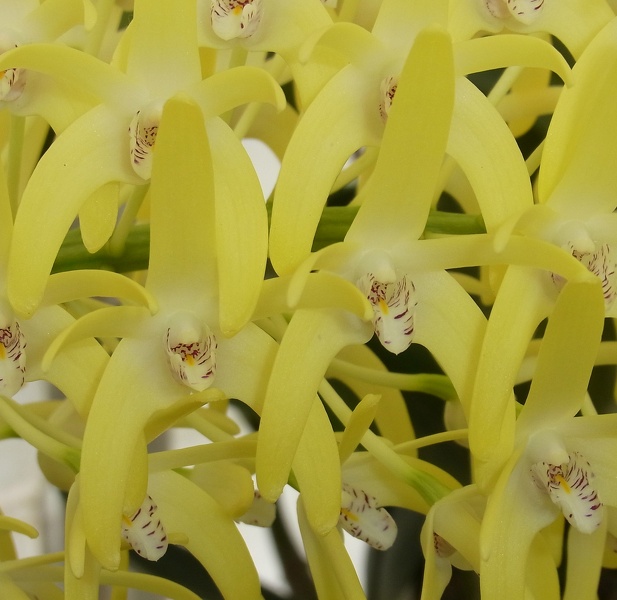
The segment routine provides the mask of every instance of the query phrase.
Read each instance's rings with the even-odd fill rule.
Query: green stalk
[[[149,224],[134,225],[128,232],[123,231],[121,236],[124,242],[124,247],[115,244],[107,245],[97,252],[92,254],[87,251],[83,245],[79,229],[72,229],[65,238],[54,265],[53,272],[60,272],[79,269],[100,269],[116,271],[121,273],[146,269],[148,265],[150,234]],[[358,207],[326,207],[316,233],[313,250],[317,250],[343,240],[357,212]],[[481,216],[432,211],[427,221],[426,234],[449,235],[462,235],[486,232]],[[271,204],[267,208],[271,212]]]

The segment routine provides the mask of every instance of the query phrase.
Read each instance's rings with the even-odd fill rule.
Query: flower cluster
[[[172,579],[136,572],[128,562],[131,550],[150,562],[163,558],[170,545],[183,546],[203,566],[225,599],[261,599],[260,575],[236,523],[272,527],[277,501],[288,485],[298,491],[298,523],[315,594],[324,599],[367,597],[343,541],[348,533],[378,550],[396,552],[399,508],[422,515],[423,600],[441,598],[456,568],[476,571],[484,600],[596,598],[602,568],[617,567],[617,424],[613,397],[601,402],[588,388],[594,367],[617,364],[611,319],[617,316],[617,109],[617,5],[605,0],[1,0],[0,65],[0,437],[21,437],[37,449],[44,476],[66,494],[64,552],[18,559],[10,533],[37,535],[30,525],[0,514],[0,588],[9,598],[97,598],[101,586],[110,586],[118,599],[132,586],[184,600],[198,596]],[[243,139],[260,139],[281,161],[274,193],[266,198]],[[450,442],[463,444],[469,477],[427,459],[422,449]],[[26,382],[39,380],[53,384],[58,398],[24,405],[12,398]],[[444,414],[441,429],[427,434],[410,407],[425,402]],[[171,429],[201,433],[204,443],[164,450]],[[440,372],[412,363],[420,346]]]

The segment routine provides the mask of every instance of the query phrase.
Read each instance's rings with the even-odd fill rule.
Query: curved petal
[[[92,337],[122,337],[128,335],[133,335],[139,331],[147,321],[150,316],[149,310],[140,307],[115,306],[104,308],[88,314],[63,329],[61,334],[57,336],[49,346],[42,360],[42,370],[47,370],[65,345]]]
[[[604,304],[599,281],[586,282],[570,282],[562,289],[549,319],[537,359],[536,368],[527,399],[518,420],[518,431],[521,436],[532,432],[550,423],[556,423],[565,418],[573,416],[580,410],[597,354],[604,323]]]
[[[27,373],[30,380],[44,379],[55,386],[72,402],[79,414],[84,418],[87,414],[99,381],[110,357],[95,339],[85,339],[66,348],[56,356],[54,362],[43,372],[44,353],[48,350],[47,342],[63,332],[66,328],[71,326],[75,321],[65,310],[58,306],[51,306],[40,309],[35,317],[24,323],[24,332],[28,339],[28,356]]]
[[[101,249],[111,236],[114,230],[118,214],[118,184],[110,183],[104,185],[88,197],[79,211],[79,219],[82,238],[84,245],[89,252],[94,253]]]
[[[342,598],[365,598],[353,564],[345,548],[340,532],[334,529],[324,535],[319,535],[314,532],[307,518],[306,512],[301,498],[299,498],[297,507],[300,530],[304,547],[319,598],[326,600],[336,600]]]
[[[564,90],[557,105],[546,137],[538,183],[539,202],[549,202],[551,207],[575,218],[581,218],[598,213],[611,213],[617,204],[612,190],[617,186],[617,175],[613,162],[617,132],[617,119],[609,99],[612,93],[612,83],[617,76],[617,21],[613,20],[592,42],[573,69],[574,87]]]
[[[121,298],[148,308],[152,312],[156,312],[157,308],[156,300],[150,295],[146,289],[135,281],[125,276],[111,271],[97,270],[84,270],[86,269],[56,273],[50,276],[41,305],[46,306],[61,304],[75,300],[92,297],[106,297]]]
[[[224,335],[233,335],[250,319],[258,299],[265,271],[268,245],[268,225],[267,214],[260,183],[249,157],[234,133],[222,120],[214,119],[208,123],[208,133],[215,151],[212,156],[215,187],[215,228],[219,293],[219,313],[220,327]]]
[[[84,13],[83,0],[47,0],[24,17],[21,23],[22,30],[31,40],[52,42],[73,27],[83,23]]]
[[[69,84],[101,100],[106,101],[117,107],[125,107],[132,96],[131,91],[134,87],[123,73],[111,67],[106,63],[94,57],[76,49],[58,44],[33,44],[22,46],[0,55],[0,70],[16,67],[33,70],[44,74]]]
[[[228,397],[238,399],[249,406],[257,413],[261,413],[269,377],[279,345],[262,330],[250,322],[232,338],[220,340],[215,385],[224,391]]]
[[[330,190],[345,162],[357,149],[369,145],[378,145],[383,127],[379,118],[378,81],[367,78],[365,74],[350,64],[332,78],[313,101],[300,121],[290,141],[283,160],[274,196],[270,237],[270,256],[274,267],[280,275],[291,272],[310,252],[317,225]],[[323,131],[328,131],[329,137],[337,143],[323,145]],[[357,102],[357,98],[363,98],[364,102]]]
[[[126,146],[126,123],[122,123],[113,112],[102,106],[86,114],[62,134],[40,160],[24,192],[15,224],[12,250],[9,261],[8,284],[8,293],[15,310],[28,316],[32,314],[40,302],[46,281],[64,237],[85,199],[103,185],[111,181],[124,181],[128,183],[139,183],[138,178],[131,170]],[[37,253],[31,252],[32,244],[37,239]],[[54,207],[51,220],[48,210],[49,205]]]
[[[259,300],[253,318],[257,319],[287,312],[300,308],[338,308],[356,315],[362,319],[367,320],[372,318],[372,309],[366,298],[355,285],[335,274],[323,271],[309,273],[301,293],[297,299],[291,305],[289,295],[289,291],[294,282],[293,275],[274,278],[264,281]]]
[[[504,469],[496,486],[489,498],[481,529],[481,595],[491,598],[498,596],[507,600],[517,600],[524,597],[526,568],[533,539],[538,532],[557,518],[557,510],[551,502],[538,496],[542,493],[533,481],[525,461],[519,461],[519,454],[514,454]]]
[[[464,78],[457,78],[456,87],[456,99],[447,153],[455,159],[467,176],[476,195],[488,233],[490,233],[508,217],[532,206],[533,202],[529,175],[520,151],[510,131],[496,109],[482,93],[470,82]]]
[[[567,551],[568,556],[565,587],[563,600],[571,600],[596,597],[600,576],[605,545],[607,519],[604,519],[602,524],[593,533],[582,533],[575,527],[571,527],[568,532]]]
[[[312,404],[302,432],[292,464],[292,470],[305,503],[307,517],[314,531],[321,535],[325,535],[335,527],[338,521],[341,505],[341,470],[337,446],[329,419],[321,402],[316,397]]]
[[[403,0],[383,0],[381,4],[372,32],[376,37],[392,48],[395,53],[406,54],[409,48],[409,41],[414,39],[417,34],[423,29],[434,25],[445,26],[447,18],[447,0],[435,0],[431,2],[407,2]]]
[[[376,394],[368,394],[355,406],[339,443],[339,452],[341,463],[344,463],[351,455],[361,442],[362,438],[371,425],[376,415],[379,406],[380,396]]]
[[[418,301],[414,341],[426,347],[435,358],[452,382],[468,418],[473,409],[471,402],[472,390],[486,325],[486,319],[472,299],[448,273],[440,271],[414,276]]]
[[[567,84],[571,84],[571,71],[564,57],[549,43],[539,38],[509,34],[498,35],[473,39],[456,45],[454,54],[457,75],[463,75],[511,66],[532,67],[546,69],[554,72]]]
[[[389,114],[375,168],[370,178],[359,194],[363,199],[359,210],[350,227],[345,239],[378,247],[388,247],[402,239],[413,239],[420,236],[425,226],[431,204],[437,191],[438,176],[442,166],[454,101],[454,72],[451,42],[448,35],[441,30],[428,28],[419,33],[403,67]]]
[[[187,548],[207,570],[224,597],[258,600],[262,597],[258,575],[248,550],[234,522],[220,505],[205,492],[185,478],[171,470],[150,475],[150,490],[158,505],[161,517],[168,531],[181,531],[189,536]]]
[[[511,454],[514,447],[515,419],[513,387],[522,359],[537,326],[550,311],[551,304],[543,288],[544,283],[538,274],[525,267],[511,266],[506,273],[499,289],[486,330],[478,363],[469,416],[469,441],[472,455],[476,461],[476,479],[481,487],[488,485]],[[513,322],[517,324],[516,328],[511,327]]]
[[[201,112],[191,99],[177,97],[170,100],[165,104],[157,136],[150,192],[150,221],[151,225],[149,270],[147,280],[147,288],[155,294],[162,308],[169,306],[177,310],[181,308],[195,308],[211,290],[216,280],[214,216],[214,181],[211,152]],[[178,252],[188,254],[185,258],[179,260]]]
[[[134,15],[131,25],[131,33],[130,46],[128,54],[127,73],[132,80],[141,82],[154,99],[165,99],[201,79],[201,70],[197,43],[196,12],[196,2],[192,0],[135,0]]]
[[[285,334],[276,358],[264,403],[256,459],[256,467],[258,486],[263,496],[270,501],[276,500],[287,480],[294,456],[312,406],[319,383],[323,377],[330,361],[340,349],[350,344],[366,342],[372,332],[368,325],[339,311],[323,309],[318,311],[299,310],[295,313]],[[312,340],[307,347],[306,340]]]
[[[274,78],[262,69],[256,67],[242,66],[215,73],[192,87],[186,88],[186,93],[192,97],[202,109],[205,119],[221,115],[234,108],[252,102],[261,102],[271,104],[279,111],[284,110],[286,102],[283,91]]]

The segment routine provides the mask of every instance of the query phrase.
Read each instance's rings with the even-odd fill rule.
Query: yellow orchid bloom
[[[611,470],[606,461],[605,452],[615,444],[612,415],[574,417],[583,403],[591,368],[594,362],[603,322],[602,302],[599,283],[591,278],[589,282],[569,283],[565,286],[550,317],[538,358],[537,366],[528,397],[514,425],[514,447],[489,495],[481,529],[481,583],[483,594],[492,595],[498,593],[507,598],[522,598],[524,594],[525,572],[529,549],[537,532],[551,523],[562,514],[570,524],[572,536],[581,541],[588,535],[598,561],[596,572],[592,564],[586,562],[586,576],[578,589],[596,590],[603,550],[607,520],[603,515],[603,505],[614,505],[616,500]]]
[[[464,0],[460,2],[450,2],[449,7],[450,31],[456,41],[470,39],[480,32],[497,33],[507,30],[525,34],[547,33],[557,37],[577,59],[598,31],[612,19],[613,15],[607,2],[603,0],[589,2],[581,0],[562,0],[558,2],[551,0]]]
[[[496,248],[502,248],[512,231],[545,240],[579,261],[580,269],[571,276],[583,280],[590,272],[602,282],[607,316],[613,315],[615,260],[612,256],[611,245],[615,203],[612,193],[615,184],[613,170],[609,166],[616,122],[607,100],[612,78],[599,75],[617,64],[613,40],[616,24],[614,19],[588,46],[573,70],[574,85],[565,89],[559,99],[543,149],[542,164],[538,180],[538,204],[521,213],[513,212],[502,224],[496,235]],[[513,399],[511,392],[518,368],[534,330],[549,313],[567,277],[557,274],[550,268],[544,270],[510,267],[501,284],[500,291],[492,311],[479,365],[480,376],[476,379],[470,426],[470,441],[472,453],[478,461],[477,477],[481,486],[489,485],[496,472],[511,453],[514,434],[512,417]],[[511,360],[503,361],[498,349],[503,347],[504,336],[508,337]],[[518,325],[514,332],[510,326],[514,318]]]
[[[283,92],[265,72],[249,67],[224,72],[202,81],[195,25],[196,16],[194,3],[187,0],[173,3],[174,19],[169,20],[166,11],[168,3],[162,0],[151,2],[136,2],[134,19],[126,33],[127,41],[119,50],[118,62],[122,65],[122,70],[71,48],[33,45],[17,49],[0,57],[0,68],[19,65],[83,88],[102,102],[78,119],[55,141],[39,162],[24,192],[16,222],[9,289],[13,304],[20,313],[31,314],[40,300],[43,284],[66,232],[88,198],[96,194],[96,200],[105,207],[112,219],[99,219],[100,209],[91,219],[82,219],[82,226],[90,231],[89,249],[94,251],[104,244],[113,230],[118,201],[115,183],[120,182],[140,186],[149,181],[155,138],[163,102],[177,92],[184,91],[198,103],[206,120],[245,102],[271,102],[280,108],[284,103]],[[42,254],[35,260],[27,250],[33,236],[37,237]],[[55,207],[53,225],[44,215],[43,206],[51,202]],[[220,176],[219,185],[225,186],[226,177]],[[215,157],[225,151],[216,149]]]
[[[51,352],[74,340],[92,336],[125,336],[116,348],[99,385],[88,418],[84,438],[80,489],[84,527],[92,554],[107,568],[118,568],[120,527],[122,514],[130,517],[144,501],[147,478],[145,442],[160,434],[176,420],[213,398],[238,397],[259,411],[276,343],[248,321],[255,303],[266,261],[266,214],[257,179],[244,152],[232,157],[238,142],[224,124],[210,123],[207,136],[199,107],[186,99],[169,100],[164,107],[154,164],[150,204],[151,232],[150,266],[145,289],[156,299],[158,309],[154,315],[145,308],[130,306],[105,308],[82,318],[57,341]],[[219,160],[242,166],[243,176],[233,184],[239,192],[223,195],[211,166]],[[207,138],[218,135],[230,143],[216,159],[210,153]],[[178,263],[175,249],[189,250],[191,259]],[[242,282],[227,281],[227,275],[243,273]],[[168,204],[175,198],[182,198],[170,213]]]

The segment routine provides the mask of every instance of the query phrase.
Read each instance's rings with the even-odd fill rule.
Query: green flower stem
[[[73,229],[68,233],[60,250],[52,272],[59,272],[78,269],[101,269],[122,272],[136,271],[146,269],[148,264],[150,232],[148,223],[132,226],[126,237],[123,232],[120,237],[124,239],[124,247],[122,251],[113,243],[109,243],[96,253],[90,254],[83,245],[79,229]],[[316,233],[313,250],[318,250],[334,243],[342,241],[357,212],[358,207],[326,207]],[[441,235],[460,235],[486,232],[481,216],[434,211],[428,217],[426,233]],[[271,204],[267,208],[271,212]]]
[[[431,395],[446,401],[452,401],[458,397],[453,385],[447,376],[436,374],[410,374],[381,371],[361,366],[339,359],[334,359],[328,370],[328,376],[333,377],[345,376],[373,384],[397,389],[402,391],[419,392]]]
[[[14,430],[17,435],[46,455],[71,468],[76,474],[79,470],[80,456],[80,440],[54,427],[48,422],[29,412],[27,408],[4,396],[0,396],[0,417]]]
[[[361,441],[362,446],[382,464],[395,475],[415,489],[426,502],[430,505],[449,494],[452,490],[427,473],[421,471],[409,465],[392,447],[388,445],[378,436],[368,429]],[[350,418],[352,412],[334,389],[327,381],[323,380],[319,388],[319,393],[336,417],[346,426]]]
[[[10,115],[10,129],[7,172],[7,185],[11,206],[13,216],[15,216],[19,202],[19,196],[20,180],[25,129],[25,116]]]

